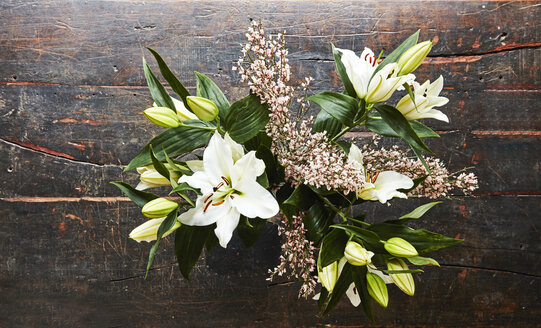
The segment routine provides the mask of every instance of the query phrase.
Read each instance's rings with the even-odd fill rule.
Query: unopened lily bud
[[[177,127],[180,125],[180,121],[176,114],[173,110],[166,107],[152,107],[147,109],[143,112],[146,118],[153,123],[160,126],[165,127]]]
[[[371,263],[371,259],[374,254],[373,252],[367,250],[359,244],[350,240],[345,247],[344,255],[349,263],[356,266],[363,266]]]
[[[323,268],[322,268],[318,266],[318,276],[319,280],[324,287],[331,293],[338,279],[338,264],[337,262],[333,262],[333,263]]]
[[[411,296],[413,296],[415,291],[415,286],[413,278],[411,273],[398,273],[394,274],[390,274],[390,276],[396,286],[400,288],[402,291]],[[408,270],[408,266],[403,260],[399,259],[394,259],[387,262],[387,266],[388,270],[396,271],[401,270]]]
[[[157,239],[157,233],[160,226],[165,219],[165,217],[162,218],[152,219],[135,228],[128,236],[138,242],[144,241],[148,242],[153,241]],[[176,221],[174,225],[171,229],[164,233],[165,234],[161,237],[165,237],[170,234],[181,226],[180,222]]]
[[[211,121],[215,119],[218,114],[218,109],[216,105],[212,101],[202,97],[192,96],[188,96],[186,99],[189,106],[197,117],[201,120],[206,121]]]
[[[137,168],[138,173],[140,173],[140,183],[136,187],[137,190],[144,190],[150,188],[164,186],[168,186],[171,184],[170,180],[163,176],[155,169],[153,165],[146,166]],[[165,167],[169,170],[170,178],[176,182],[180,177],[182,175],[178,172],[173,170],[171,166],[167,163],[164,163]],[[180,168],[185,169],[186,168],[177,164]]]
[[[399,76],[408,74],[412,72],[418,67],[420,66],[423,61],[430,51],[432,46],[432,41],[424,41],[410,48],[405,52],[402,55],[398,61],[398,65],[400,68],[398,75]]]
[[[178,203],[164,198],[158,198],[150,201],[143,206],[142,210],[142,214],[150,218],[160,218],[168,215],[172,211],[178,207]]]
[[[394,237],[389,239],[385,242],[384,247],[390,254],[399,257],[411,257],[418,256],[418,253],[414,246],[407,241],[398,237]]]
[[[387,307],[388,303],[388,293],[386,285],[383,279],[377,275],[369,272],[367,272],[366,276],[367,284],[367,288],[369,293],[378,303],[384,307]]]

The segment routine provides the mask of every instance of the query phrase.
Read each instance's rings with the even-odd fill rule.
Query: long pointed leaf
[[[223,93],[219,88],[210,78],[203,74],[198,72],[194,72],[196,76],[196,80],[197,96],[205,98],[210,100],[215,103],[219,110],[219,117],[221,121],[225,120],[226,115],[230,108],[230,105],[227,99]]]
[[[332,50],[337,72],[343,84],[345,89],[349,96],[353,97],[357,96],[354,88],[347,74],[347,72],[341,60],[342,54],[335,48],[334,44],[331,43],[332,47]]]
[[[162,107],[166,107],[176,111],[176,109],[172,100],[167,91],[164,87],[155,76],[143,57],[143,65],[145,77],[152,97],[157,106]]]
[[[121,181],[114,181],[110,183],[116,186],[134,202],[137,206],[142,207],[148,202],[154,199],[159,198],[159,196],[153,194],[148,192],[137,190],[130,185]]]

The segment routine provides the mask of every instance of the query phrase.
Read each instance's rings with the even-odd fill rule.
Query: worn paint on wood
[[[455,326],[537,327],[541,314],[540,289],[541,129],[539,102],[541,96],[539,18],[541,11],[538,1],[364,1],[270,1],[266,2],[228,1],[199,2],[177,1],[6,1],[0,3],[0,212],[0,327],[129,327],[166,326],[207,327],[366,327]],[[249,18],[261,19],[271,34],[285,30],[295,82],[310,74],[315,80],[313,92],[341,88],[330,53],[330,43],[359,51],[365,46],[376,49],[393,47],[415,30],[421,29],[421,38],[434,41],[433,52],[416,74],[419,80],[443,77],[449,103],[444,109],[451,123],[427,122],[443,136],[428,143],[452,170],[474,165],[481,182],[476,197],[452,197],[411,225],[466,239],[461,245],[433,254],[442,266],[416,275],[417,293],[412,299],[392,287],[389,309],[375,308],[376,324],[369,323],[360,311],[344,300],[328,318],[317,318],[314,301],[296,300],[298,284],[286,280],[265,282],[267,270],[277,264],[280,246],[275,226],[268,223],[262,239],[250,250],[244,250],[236,237],[228,250],[217,249],[196,264],[191,283],[180,278],[169,239],[163,242],[148,280],[142,278],[149,246],[127,239],[128,231],[145,220],[137,208],[107,182],[117,180],[137,181],[134,173],[122,173],[123,166],[137,153],[147,139],[161,130],[147,122],[140,113],[151,103],[141,68],[141,56],[151,57],[143,46],[156,48],[191,91],[194,87],[193,69],[210,75],[232,101],[248,92],[231,68],[238,55]],[[389,208],[370,204],[355,211],[366,211],[375,222],[403,214],[428,200],[423,199],[398,200]],[[363,130],[347,134],[362,143],[371,136]],[[382,145],[391,146],[394,140],[383,140]]]

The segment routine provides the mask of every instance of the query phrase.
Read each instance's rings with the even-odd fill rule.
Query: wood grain
[[[540,236],[541,182],[541,118],[539,114],[541,41],[539,37],[541,8],[538,1],[263,1],[115,1],[5,0],[0,3],[0,218],[0,327],[324,327],[538,327],[540,314],[541,240]],[[277,265],[280,247],[275,225],[268,223],[260,241],[246,251],[235,236],[228,249],[217,248],[197,264],[190,282],[182,279],[176,266],[170,240],[164,240],[148,279],[143,279],[149,245],[133,242],[126,235],[144,220],[137,207],[107,182],[114,180],[136,181],[138,175],[121,171],[150,137],[162,131],[145,120],[141,112],[152,103],[141,68],[141,56],[151,57],[143,46],[156,48],[192,92],[195,86],[194,69],[212,77],[231,101],[240,98],[248,91],[231,69],[237,58],[249,18],[260,19],[270,34],[285,31],[295,82],[309,75],[315,78],[312,92],[341,89],[330,51],[330,43],[359,52],[365,47],[390,49],[414,31],[421,29],[421,38],[434,41],[433,52],[416,74],[421,81],[443,75],[449,104],[443,108],[451,123],[426,122],[443,135],[428,144],[452,170],[473,165],[481,183],[475,197],[453,196],[410,225],[465,239],[459,246],[433,254],[442,266],[416,275],[417,291],[413,299],[392,287],[389,308],[384,310],[375,306],[376,324],[369,323],[360,310],[343,301],[329,317],[317,318],[315,301],[297,299],[298,284],[286,279],[267,283],[267,270]],[[407,212],[429,199],[411,199],[394,201],[391,207],[371,203],[354,211],[366,211],[371,221],[382,221]],[[362,144],[368,136],[359,131],[348,134]],[[388,147],[396,140],[383,140],[381,144]]]

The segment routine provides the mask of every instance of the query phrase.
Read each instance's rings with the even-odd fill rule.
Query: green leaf
[[[352,127],[354,124],[354,120],[359,109],[358,106],[358,102],[356,99],[344,94],[332,92],[321,92],[323,93],[316,94],[309,97],[308,100],[318,104],[323,110],[348,127]]]
[[[399,46],[388,56],[379,64],[372,75],[371,80],[373,76],[386,65],[390,63],[397,62],[403,53],[413,46],[417,44],[418,39],[420,31],[419,30],[410,36]]]
[[[175,250],[180,271],[185,278],[189,280],[190,271],[197,262],[209,236],[213,231],[215,227],[215,224],[207,226],[193,226],[183,225],[175,232]]]
[[[260,146],[263,146],[269,149],[272,145],[272,138],[267,135],[265,131],[260,131],[257,135],[250,139],[245,142],[244,145],[247,151],[255,150],[256,151],[258,150]]]
[[[342,224],[332,225],[332,228],[340,229],[351,233],[364,241],[369,244],[379,246],[381,238],[374,232],[370,230],[359,227],[354,225]]]
[[[150,149],[150,145],[152,145],[154,149],[163,149],[155,155],[159,161],[165,158],[164,152],[173,157],[189,152],[206,144],[210,138],[212,131],[203,129],[199,129],[182,126],[174,128],[169,128],[152,139],[150,141],[143,149],[128,165],[124,171],[128,171],[135,168],[147,165],[152,163],[149,151]],[[188,122],[192,125],[200,127],[212,127],[212,125],[206,122],[196,120],[184,121]]]
[[[280,208],[283,214],[289,219],[300,210],[308,210],[317,199],[317,196],[310,188],[303,184],[301,184],[295,188],[287,199],[280,204]]]
[[[170,175],[168,169],[156,158],[152,148],[152,145],[149,145],[149,154],[151,158],[152,163],[157,172],[161,175],[169,180],[170,180]]]
[[[437,201],[435,202],[431,202],[420,206],[415,209],[409,213],[402,216],[398,218],[398,220],[402,220],[417,219],[424,215],[426,212],[436,205],[442,203],[442,201]]]
[[[318,301],[318,312],[321,312],[326,302],[329,295],[329,293],[326,288],[322,286],[320,293],[320,297]]]
[[[370,226],[369,229],[375,232],[384,240],[394,237],[399,237],[404,239],[413,245],[419,253],[419,254],[432,252],[437,250],[455,245],[461,242],[463,240],[446,237],[440,234],[421,229],[415,229],[402,225],[387,223],[378,223]]]
[[[420,150],[418,150],[414,148],[412,148],[413,151],[417,157],[422,163],[428,174],[431,175],[432,173],[429,167]]]
[[[230,104],[225,96],[219,88],[210,78],[203,74],[198,72],[194,72],[196,76],[196,85],[197,91],[196,95],[210,100],[214,102],[219,110],[219,117],[221,121],[224,121],[230,108]]]
[[[171,193],[176,192],[188,191],[192,191],[199,195],[201,195],[201,194],[200,190],[192,187],[185,182],[184,182],[180,184],[171,191]]]
[[[351,271],[352,266],[348,263],[346,263],[343,268],[339,278],[336,283],[330,296],[330,298],[326,308],[322,315],[328,314],[339,302],[345,294],[349,287],[353,281]]]
[[[207,253],[210,253],[215,246],[218,245],[219,241],[215,234],[214,233],[210,233],[205,243],[205,246]]]
[[[148,202],[154,199],[159,198],[159,196],[148,192],[137,190],[130,185],[121,181],[114,181],[110,183],[116,186],[134,202],[137,206],[142,207]]]
[[[431,154],[433,154],[423,142],[415,132],[410,124],[402,114],[395,108],[389,105],[383,104],[374,106],[375,108],[380,114],[382,118],[400,138],[404,139],[413,149],[421,150]]]
[[[391,270],[383,269],[381,271],[387,274],[400,274],[411,273],[415,273],[424,272],[423,270],[419,269],[398,270]]]
[[[316,133],[319,132],[326,132],[328,137],[331,138],[338,134],[342,128],[342,123],[331,115],[325,110],[320,110],[316,116],[315,120],[313,124],[312,131]]]
[[[304,227],[307,231],[306,239],[316,242],[322,238],[324,233],[328,228],[332,222],[332,220],[334,213],[325,208],[325,207],[321,201],[316,201],[308,210],[303,218]]]
[[[269,120],[269,111],[266,104],[261,104],[260,99],[257,95],[252,94],[235,102],[231,106],[225,117],[224,124],[225,129],[229,134],[232,139],[239,143],[242,143],[256,136],[265,126]]]
[[[239,224],[237,227],[237,231],[240,238],[242,242],[246,248],[250,248],[259,238],[267,222],[268,221],[260,218],[248,218],[242,215],[240,219]]]
[[[361,300],[361,305],[366,316],[373,322],[375,322],[373,316],[371,306],[371,301],[367,286],[366,277],[367,270],[366,266],[352,266],[352,277],[356,288]]]
[[[341,60],[342,54],[335,48],[334,44],[331,43],[332,47],[332,50],[337,72],[343,84],[345,89],[349,96],[354,97],[358,96],[357,95],[353,86],[347,74],[347,72]]]
[[[277,181],[277,174],[275,157],[268,147],[264,145],[260,145],[256,152],[256,157],[264,161],[265,165],[265,169],[266,177],[273,183],[278,183],[281,181]]]
[[[173,227],[176,221],[178,211],[176,210],[168,214],[165,220],[161,224],[158,229],[156,242],[154,244],[151,248],[149,254],[145,275],[145,280],[149,270],[152,265],[156,252],[160,242],[163,235]]]
[[[371,131],[378,134],[389,137],[400,137],[385,121],[380,118],[374,117],[369,116],[366,123],[366,127]],[[440,136],[435,132],[431,129],[425,125],[417,121],[409,121],[411,126],[417,135],[421,138],[439,138]]]
[[[348,235],[342,230],[337,229],[333,229],[327,234],[326,234],[322,241],[319,257],[321,262],[321,267],[325,267],[336,261],[339,261],[344,255],[344,250],[347,243],[349,239]]]
[[[440,266],[438,262],[435,259],[427,257],[415,256],[417,257],[413,257],[407,258],[408,261],[414,265],[434,265],[439,267]]]
[[[166,90],[153,73],[147,63],[143,57],[143,65],[145,77],[152,97],[157,106],[162,107],[166,107],[176,111],[174,104],[171,98]]]
[[[191,95],[188,91],[171,71],[165,62],[159,54],[154,50],[148,47],[146,47],[154,56],[159,66],[162,75],[169,84],[173,91],[179,96],[186,107],[189,108],[185,98]]]

